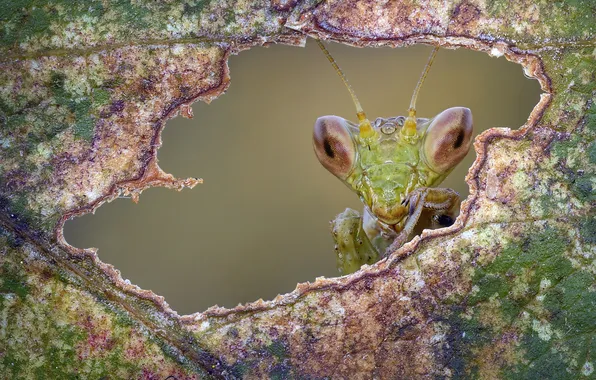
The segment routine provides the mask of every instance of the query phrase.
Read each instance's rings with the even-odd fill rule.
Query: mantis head
[[[324,167],[354,190],[381,221],[388,224],[397,224],[409,211],[402,203],[410,192],[419,187],[433,187],[438,185],[468,153],[472,142],[473,124],[471,110],[463,107],[453,107],[442,112],[431,120],[419,119],[415,138],[404,138],[402,132],[403,128],[394,128],[404,117],[376,120],[374,128],[375,134],[373,138],[361,139],[357,125],[338,116],[324,116],[317,119],[313,133],[313,146],[318,159]]]
[[[313,144],[316,155],[323,166],[355,191],[378,219],[389,225],[399,224],[408,214],[408,208],[404,203],[409,193],[417,188],[437,186],[467,154],[471,146],[473,130],[473,123],[471,111],[464,107],[449,108],[430,120],[416,118],[415,103],[417,93],[434,57],[435,49],[413,95],[408,117],[380,118],[371,124],[366,117],[357,99],[337,65],[323,46],[319,44],[348,88],[356,105],[359,125],[337,116],[324,116],[317,119],[313,133]]]

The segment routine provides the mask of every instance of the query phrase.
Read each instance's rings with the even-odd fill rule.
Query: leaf
[[[208,2],[47,2],[1,1],[0,30],[0,268],[0,371],[9,377],[158,378],[233,377],[274,378],[372,377],[381,378],[447,377],[510,378],[594,378],[596,312],[594,190],[596,115],[595,95],[596,45],[595,3],[589,1],[533,2],[336,1]],[[306,34],[361,46],[431,43],[449,47],[464,47],[506,57],[523,65],[527,75],[537,78],[545,92],[525,125],[518,130],[494,129],[483,133],[474,143],[479,156],[467,177],[471,192],[456,223],[448,229],[424,232],[392,257],[349,276],[299,285],[293,293],[231,309],[213,308],[204,313],[180,317],[159,297],[122,280],[117,269],[100,262],[93,251],[79,251],[65,244],[61,230],[66,219],[90,211],[124,193],[137,197],[148,186],[193,187],[198,179],[177,180],[159,169],[155,156],[164,123],[197,99],[208,101],[223,92],[228,85],[227,56],[262,43],[303,43]]]

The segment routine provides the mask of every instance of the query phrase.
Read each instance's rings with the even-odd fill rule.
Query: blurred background
[[[312,281],[319,276],[338,276],[329,222],[347,207],[362,209],[358,197],[319,164],[312,149],[312,128],[317,117],[333,114],[356,121],[355,110],[348,92],[314,41],[310,40],[305,48],[283,46],[257,47],[230,58],[231,85],[227,93],[209,104],[195,102],[193,119],[176,118],[168,122],[163,134],[163,144],[158,154],[160,166],[177,177],[202,177],[204,184],[179,192],[162,189],[149,189],[142,194],[137,205],[129,199],[119,199],[98,209],[95,215],[87,215],[68,222],[64,229],[68,243],[81,248],[98,247],[100,260],[112,264],[122,272],[123,278],[165,297],[170,306],[182,315],[201,311],[215,304],[228,307],[292,291],[299,282]],[[417,100],[418,117],[431,117],[452,106],[466,106],[472,110],[476,134],[492,127],[520,128],[539,99],[540,89],[537,81],[524,78],[521,66],[477,52],[441,49]],[[370,119],[406,114],[412,92],[432,47],[363,49],[328,43],[328,48],[346,74]],[[473,150],[441,186],[456,189],[465,199],[469,191],[463,179],[476,156]]]

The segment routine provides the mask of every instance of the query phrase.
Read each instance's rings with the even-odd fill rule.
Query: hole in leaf
[[[230,59],[232,82],[228,92],[211,104],[195,103],[193,120],[177,118],[169,122],[163,134],[163,145],[158,154],[161,168],[179,177],[195,176],[204,178],[204,184],[180,193],[163,189],[149,189],[141,195],[139,205],[123,199],[101,207],[97,212],[67,223],[64,235],[70,244],[80,247],[98,246],[101,260],[115,265],[124,277],[143,288],[164,296],[172,308],[183,314],[201,311],[214,304],[229,307],[261,298],[268,299],[293,290],[298,282],[312,281],[318,276],[338,276],[328,222],[347,207],[363,208],[356,196],[319,164],[312,149],[312,128],[317,117],[334,114],[356,121],[354,109],[347,91],[316,45],[310,42],[305,49],[285,46],[252,49]],[[519,65],[478,52],[441,49],[418,97],[418,117],[431,117],[452,106],[465,106],[473,111],[475,135],[491,127],[506,126],[516,128],[524,124],[540,95],[538,82],[524,78]],[[400,49],[360,49],[333,44],[328,47],[346,74],[370,119],[406,114],[411,95],[431,48],[422,46]],[[475,158],[474,149],[440,186],[457,190],[464,199],[469,193],[464,177]]]

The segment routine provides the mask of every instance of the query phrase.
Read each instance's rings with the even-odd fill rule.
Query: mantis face
[[[401,231],[404,220],[411,214],[411,207],[405,204],[408,197],[413,191],[420,188],[437,186],[467,154],[471,146],[473,125],[471,110],[463,107],[448,108],[432,119],[415,119],[415,133],[406,133],[404,124],[408,121],[404,116],[385,119],[379,118],[372,125],[374,132],[367,136],[362,136],[358,125],[338,116],[323,116],[316,120],[313,135],[314,149],[319,160],[323,166],[356,192],[378,221],[397,232]]]

